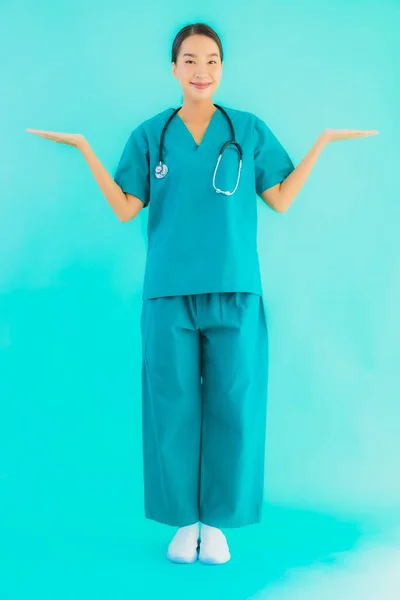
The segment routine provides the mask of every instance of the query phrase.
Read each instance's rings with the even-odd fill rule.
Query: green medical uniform
[[[232,196],[217,194],[212,185],[215,166],[222,145],[231,138],[228,121],[218,108],[214,114],[199,146],[178,114],[170,121],[164,139],[163,160],[170,170],[164,179],[156,179],[154,170],[158,163],[161,130],[174,109],[168,109],[141,123],[131,134],[124,149],[114,177],[124,192],[137,196],[148,209],[148,247],[143,292],[141,324],[143,361],[142,368],[143,441],[145,517],[170,525],[183,526],[199,521],[217,527],[239,527],[260,521],[262,509],[268,366],[267,328],[257,247],[257,195],[285,179],[294,168],[290,157],[263,120],[252,113],[223,107],[231,118],[236,137],[243,150],[243,162],[239,186]],[[215,185],[222,190],[234,190],[238,169],[238,153],[229,145],[220,163]]]

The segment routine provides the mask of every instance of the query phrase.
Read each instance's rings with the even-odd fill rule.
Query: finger
[[[32,134],[35,135],[43,135],[43,134],[35,130],[31,129],[26,129],[27,132]]]
[[[352,139],[356,138],[372,136],[372,135],[376,135],[380,132],[376,130],[343,130],[333,135],[333,139]]]
[[[46,135],[54,133],[46,130],[30,129],[26,129],[27,132],[38,134],[42,134],[42,135],[46,134]]]
[[[58,135],[54,133],[44,132],[37,130],[30,130],[32,131],[27,130],[28,132],[43,138],[48,139],[54,141],[61,141],[60,138],[60,136],[56,136]]]
[[[356,130],[352,133],[354,133],[354,135],[364,136],[375,135],[379,133],[379,131],[375,130]]]
[[[27,132],[38,136],[45,137],[49,137],[49,134],[46,134],[48,133],[37,130],[28,130],[27,128]]]
[[[26,129],[27,132],[34,133],[38,135],[40,135],[48,137],[61,137],[66,135],[60,132],[56,132],[44,130],[32,129]]]

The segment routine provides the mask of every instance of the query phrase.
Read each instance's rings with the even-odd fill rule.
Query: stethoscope
[[[222,112],[227,120],[231,131],[232,139],[224,143],[220,151],[214,171],[213,180],[213,186],[216,192],[224,194],[229,196],[235,193],[239,184],[243,158],[243,152],[240,144],[236,142],[234,129],[230,117],[221,106],[214,104],[214,106]],[[219,165],[224,151],[229,145],[233,145],[237,151],[239,156],[239,162],[238,175],[236,185],[233,191],[223,191],[215,186],[215,180]],[[181,106],[172,113],[172,114],[168,119],[164,126],[161,134],[159,150],[159,163],[155,168],[155,176],[159,179],[164,178],[168,172],[168,167],[163,161],[163,144],[165,133],[170,122],[181,108]]]

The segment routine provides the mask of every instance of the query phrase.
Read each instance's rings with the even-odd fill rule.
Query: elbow
[[[282,203],[276,204],[275,203],[272,207],[275,212],[283,214],[284,213],[288,211],[289,206],[286,205]]]
[[[285,213],[288,209],[290,204],[287,200],[283,195],[281,191],[280,193],[275,204],[276,211],[280,213]]]
[[[279,198],[274,207],[276,211],[280,213],[284,213],[287,212],[291,204],[291,201],[286,198],[280,197],[282,198]]]
[[[287,212],[289,207],[285,206],[281,206],[277,208],[276,207],[276,211],[281,214],[285,213]]]
[[[132,215],[128,215],[124,214],[125,215],[117,215],[119,221],[123,223],[125,223],[131,220],[133,217]]]

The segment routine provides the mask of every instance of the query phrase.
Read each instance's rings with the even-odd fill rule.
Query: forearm
[[[118,218],[122,221],[125,221],[131,209],[127,197],[105,168],[97,157],[87,141],[85,139],[78,147],[85,159],[101,191]]]
[[[279,191],[279,209],[283,211],[287,210],[302,188],[308,177],[318,157],[326,145],[327,142],[324,140],[323,136],[319,136],[316,142],[304,158],[299,164],[281,184]]]

